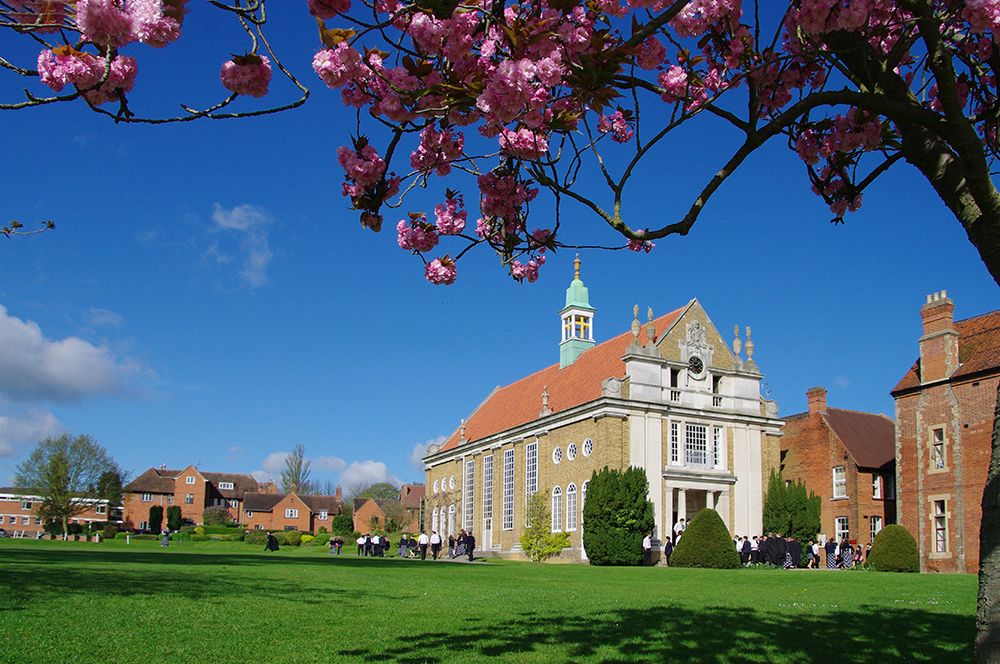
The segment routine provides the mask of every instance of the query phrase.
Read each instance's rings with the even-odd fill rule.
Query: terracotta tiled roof
[[[248,492],[257,492],[258,482],[250,474],[225,473],[203,472],[201,473],[226,499],[238,499],[243,498],[244,494]],[[218,486],[220,482],[228,482],[233,483],[235,489],[222,489]]]
[[[122,490],[126,493],[149,493],[170,494],[174,493],[174,478],[183,471],[151,468],[126,485]]]
[[[542,408],[542,394],[545,390],[549,395],[548,407],[554,414],[602,397],[601,382],[608,377],[625,378],[625,364],[621,359],[633,338],[631,332],[626,332],[584,351],[573,364],[561,369],[557,363],[507,386],[497,388],[465,421],[465,441],[478,440],[537,419]],[[687,306],[653,320],[660,336],[672,325]],[[456,448],[462,435],[460,430],[454,433],[442,447],[442,451]]]
[[[1000,310],[956,322],[955,327],[959,334],[959,367],[950,378],[954,379],[984,371],[1000,369]],[[919,358],[892,391],[892,393],[920,386],[920,361]]]
[[[303,503],[310,507],[311,511],[314,513],[325,510],[331,514],[336,514],[340,512],[341,503],[335,496],[317,495],[304,495],[299,496]]]
[[[824,418],[853,457],[858,466],[868,468],[880,468],[895,461],[895,422],[882,414],[876,414],[831,408],[827,408]]]
[[[405,485],[401,491],[401,501],[404,506],[410,508],[418,508],[421,500],[425,497],[425,491],[426,487],[422,485]]]

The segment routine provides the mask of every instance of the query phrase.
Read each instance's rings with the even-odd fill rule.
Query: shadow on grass
[[[360,649],[342,649],[338,654],[361,661],[419,664],[503,656],[510,661],[547,661],[576,662],[584,659],[605,664],[623,664],[672,662],[698,664],[745,664],[756,662],[867,664],[873,662],[921,662],[970,661],[975,624],[974,616],[955,616],[916,609],[804,614],[794,609],[785,614],[712,606],[697,610],[682,606],[665,604],[641,610],[623,610],[595,615],[564,617],[536,613],[522,614],[507,621],[487,624],[479,618],[470,618],[454,633],[432,632],[413,634],[377,653]]]
[[[0,600],[0,612],[24,609],[37,596],[47,597],[93,591],[99,587],[103,596],[162,595],[177,595],[192,599],[212,598],[219,594],[218,578],[225,573],[226,593],[255,592],[260,588],[260,576],[268,574],[269,567],[281,576],[281,594],[295,597],[298,602],[322,604],[329,599],[316,597],[313,587],[304,582],[297,584],[280,570],[289,566],[335,569],[362,567],[369,569],[386,568],[421,564],[417,561],[383,558],[362,558],[343,556],[303,556],[294,551],[266,553],[255,547],[244,552],[222,553],[201,553],[180,548],[127,550],[118,548],[91,549],[47,547],[43,548],[4,548],[3,563],[16,565],[18,581]],[[354,599],[363,600],[366,596],[362,590],[339,589],[329,591],[338,594],[341,603]],[[231,574],[236,571],[250,570],[257,573],[244,577]],[[188,576],[187,583],[177,583],[177,572]],[[77,571],[73,574],[51,573],[54,569]],[[191,575],[191,568],[204,570],[204,575]]]

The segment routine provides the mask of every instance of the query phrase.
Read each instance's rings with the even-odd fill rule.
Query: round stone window
[[[571,461],[575,459],[577,455],[577,446],[575,442],[568,445],[567,450],[567,458]]]
[[[435,493],[439,492],[439,481],[435,479],[433,487],[433,492]]]
[[[593,453],[593,443],[592,439],[588,438],[583,441],[583,456],[588,457]]]
[[[561,462],[563,454],[561,447],[556,446],[554,449],[552,455],[552,459],[554,464],[558,464]]]
[[[456,484],[456,480],[454,475],[453,474],[450,478],[449,487],[450,489],[454,489]]]

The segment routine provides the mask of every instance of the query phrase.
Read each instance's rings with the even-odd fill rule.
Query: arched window
[[[455,503],[449,506],[448,514],[447,533],[449,536],[454,534],[455,532],[456,508]]]
[[[552,532],[561,532],[563,528],[563,516],[562,491],[560,487],[556,486],[552,491],[552,499],[551,518],[552,524],[551,528]]]
[[[586,501],[587,491],[589,480],[582,483],[580,502],[580,520],[581,526],[583,523],[583,514],[585,507]]]
[[[571,483],[567,488],[566,495],[566,531],[575,531],[577,528],[577,489],[575,484]]]
[[[433,486],[433,492],[438,494],[439,490],[439,480],[435,479]]]
[[[432,531],[440,532],[440,527],[439,518],[440,520],[439,511],[439,507],[434,507],[432,514]]]

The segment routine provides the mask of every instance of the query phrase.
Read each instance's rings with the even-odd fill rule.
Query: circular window
[[[572,461],[576,458],[577,454],[577,446],[575,442],[570,444],[567,448],[567,458]]]
[[[456,484],[455,476],[453,474],[450,478],[449,487],[450,489],[454,489]]]
[[[436,493],[439,491],[439,481],[435,479],[433,487],[433,492]]]
[[[553,451],[552,456],[553,463],[558,464],[561,462],[563,453],[561,448],[556,446]]]
[[[593,443],[592,439],[588,438],[583,441],[583,456],[588,457],[593,453]]]

